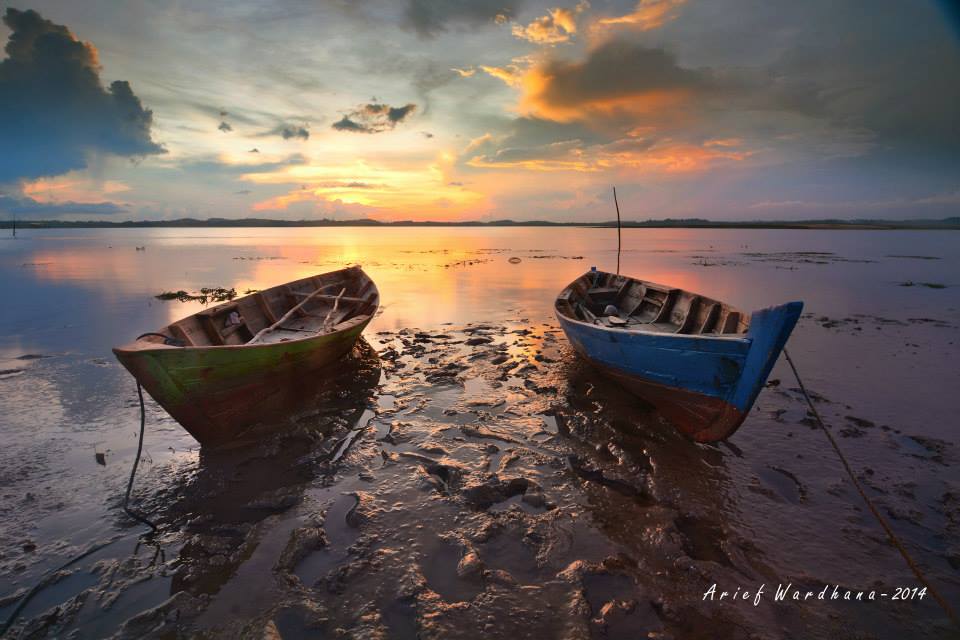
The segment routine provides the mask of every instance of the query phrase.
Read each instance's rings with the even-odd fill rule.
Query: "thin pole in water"
[[[621,246],[621,220],[615,185],[613,188],[613,196],[614,198],[617,216],[617,237],[618,241],[617,260],[617,267],[616,272],[619,276],[620,268]]]

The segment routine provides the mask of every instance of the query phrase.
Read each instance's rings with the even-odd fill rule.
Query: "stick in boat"
[[[337,311],[340,300],[347,288],[342,288],[339,294],[335,298],[333,307],[328,313],[323,322],[323,326],[324,330],[327,330],[329,321],[333,313]]]
[[[274,323],[258,332],[247,344],[251,344],[255,343],[264,336],[274,331],[287,321],[301,308],[309,302],[316,296],[320,295],[322,288],[319,288],[309,295],[303,300],[292,308]],[[345,290],[343,288],[341,295]]]
[[[621,246],[621,220],[618,202],[617,200],[616,189],[614,185],[613,190],[613,196],[614,198],[617,216],[617,237],[618,241],[617,262],[617,267],[616,272],[619,276],[620,268]]]

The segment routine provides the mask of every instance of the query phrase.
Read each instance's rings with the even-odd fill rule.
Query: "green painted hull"
[[[335,333],[308,338],[267,344],[202,347],[175,347],[158,344],[156,349],[134,350],[114,349],[118,358],[158,403],[162,406],[204,447],[221,446],[242,440],[244,432],[256,424],[275,422],[286,414],[299,398],[310,396],[322,381],[326,369],[349,352],[370,320],[368,316],[364,320]]]

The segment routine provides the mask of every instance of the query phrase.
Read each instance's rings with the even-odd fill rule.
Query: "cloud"
[[[418,92],[419,99],[423,106],[422,112],[425,116],[429,112],[432,92],[448,84],[461,76],[458,71],[432,60],[416,64],[411,82]]]
[[[450,25],[479,26],[485,24],[505,22],[513,17],[522,3],[521,0],[409,0],[404,16],[405,23],[422,37],[431,37],[444,30]]]
[[[677,9],[687,1],[685,0],[640,0],[632,13],[621,16],[602,19],[597,23],[601,25],[620,25],[632,27],[644,31],[658,28],[677,17]]]
[[[451,68],[451,70],[457,73],[461,77],[472,77],[476,73],[476,69],[472,68],[461,69],[459,68]]]
[[[918,197],[900,197],[885,199],[847,200],[798,200],[762,201],[747,205],[749,210],[762,212],[762,215],[777,214],[781,216],[799,217],[812,216],[820,217],[827,216],[840,218],[877,217],[887,218],[896,217],[910,218],[919,215],[930,218],[954,216],[960,212],[960,191],[953,191],[932,194]]]
[[[606,42],[589,52],[585,60],[579,61],[548,59],[530,69],[521,80],[524,92],[521,106],[525,111],[560,121],[583,117],[591,112],[603,112],[620,111],[632,113],[643,113],[671,108],[688,96],[691,92],[707,90],[711,85],[711,78],[707,72],[680,67],[670,53],[660,48],[652,48],[632,41],[615,39]]]
[[[10,215],[25,216],[35,216],[52,215],[56,216],[74,214],[97,215],[107,215],[126,212],[126,207],[109,201],[90,203],[81,203],[69,201],[61,202],[41,202],[32,198],[26,197],[21,198],[0,194],[0,212]]]
[[[512,32],[515,37],[537,44],[545,44],[549,45],[569,42],[577,31],[577,19],[580,13],[590,7],[589,3],[584,0],[573,9],[559,8],[548,9],[547,15],[540,17],[529,23],[526,27],[519,25],[513,25]]]
[[[465,164],[473,168],[524,169],[534,171],[596,172],[613,170],[628,171],[632,177],[649,174],[666,175],[702,172],[725,164],[740,163],[750,158],[754,152],[745,149],[721,147],[667,139],[661,140],[637,137],[625,137],[603,144],[586,144],[579,138],[523,147],[509,146],[502,144],[474,150],[483,152],[469,157]]]
[[[496,78],[502,81],[509,86],[513,87],[517,87],[521,86],[526,71],[518,65],[514,64],[510,64],[503,67],[481,65],[480,69],[491,76]]]
[[[358,107],[344,116],[332,125],[335,130],[360,133],[377,133],[394,129],[397,124],[407,119],[416,109],[416,105],[412,103],[399,107],[392,107],[387,104],[372,102]]]
[[[275,127],[265,132],[258,134],[259,137],[276,136],[281,136],[284,140],[297,139],[308,140],[310,136],[309,128],[307,124],[301,125],[280,124]]]
[[[219,157],[211,157],[203,156],[189,159],[180,163],[176,166],[180,171],[192,174],[206,175],[235,176],[250,173],[265,173],[275,171],[294,166],[304,165],[309,162],[308,158],[298,153],[275,159],[249,163],[226,161]]]
[[[9,8],[2,19],[11,31],[6,48],[7,57],[0,62],[0,136],[4,146],[0,161],[0,184],[26,178],[57,175],[87,167],[89,154],[106,153],[127,157],[141,157],[165,152],[163,148],[151,139],[153,116],[151,110],[145,109],[126,81],[115,81],[105,89],[101,83],[97,52],[92,44],[80,41],[65,27],[46,20],[33,10],[21,11]]]
[[[308,140],[310,135],[308,129],[304,126],[290,126],[282,128],[280,135],[285,139],[297,138],[305,140]]]

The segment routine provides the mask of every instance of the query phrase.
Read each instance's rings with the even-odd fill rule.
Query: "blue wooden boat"
[[[750,317],[730,305],[685,290],[618,275],[592,270],[571,283],[556,299],[556,313],[561,326],[577,352],[603,372],[655,406],[678,430],[700,442],[715,441],[730,437],[743,422],[799,318],[804,303],[793,302],[753,312]]]

